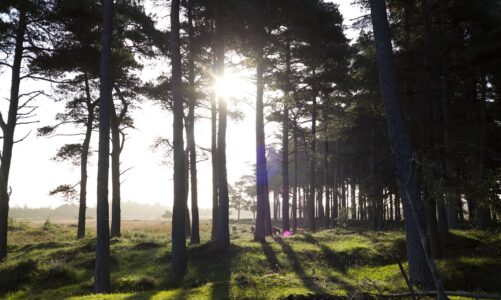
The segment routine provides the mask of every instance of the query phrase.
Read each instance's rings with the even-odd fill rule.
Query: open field
[[[251,242],[250,220],[231,224],[237,228],[231,235],[233,245],[229,251],[220,252],[209,242],[210,224],[204,221],[201,227],[203,244],[189,247],[189,267],[185,278],[179,278],[169,273],[170,247],[170,223],[166,221],[124,221],[123,236],[112,240],[111,251],[113,295],[99,296],[91,295],[95,249],[94,232],[90,231],[88,237],[78,241],[74,239],[76,228],[71,224],[60,224],[48,222],[42,224],[14,221],[11,226],[9,239],[10,253],[8,260],[0,266],[0,297],[10,299],[216,299],[236,298],[281,299],[292,295],[298,299],[302,296],[324,295],[333,298],[357,295],[361,298],[367,298],[369,293],[382,293],[405,292],[406,287],[394,257],[405,258],[405,244],[402,231],[397,229],[380,232],[372,232],[358,226],[331,229],[312,234],[300,233],[288,239],[277,238],[266,244]],[[438,262],[447,290],[461,290],[486,293],[501,293],[501,234],[470,231],[453,231],[444,246],[446,260]]]

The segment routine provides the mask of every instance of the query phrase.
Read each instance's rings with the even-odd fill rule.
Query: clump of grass
[[[49,220],[51,219],[47,219],[42,226],[42,229],[46,231],[53,229],[54,229],[54,224]]]
[[[159,243],[151,241],[146,241],[144,242],[140,242],[133,246],[132,249],[135,250],[148,250],[158,248],[162,246]]]
[[[77,277],[76,272],[61,260],[52,260],[48,262],[48,267],[46,271],[45,275],[42,280],[43,282],[52,286],[57,286],[77,282]]]
[[[123,277],[117,280],[116,284],[118,291],[141,291],[152,290],[157,288],[158,284],[156,280],[152,277],[145,275],[139,276],[131,276]]]
[[[250,277],[245,274],[241,273],[237,273],[234,278],[235,282],[240,288],[244,288],[252,284],[252,281]]]
[[[27,260],[18,262],[18,263],[13,265],[9,265],[0,269],[0,293],[4,293],[17,290],[30,283],[34,281],[37,276],[38,276],[39,272],[38,262],[32,259]]]

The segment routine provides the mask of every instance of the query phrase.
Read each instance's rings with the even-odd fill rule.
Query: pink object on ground
[[[288,237],[292,236],[294,234],[290,231],[284,231],[283,233],[283,237],[287,238]]]

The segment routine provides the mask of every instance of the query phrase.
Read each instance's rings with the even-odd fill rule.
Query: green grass
[[[76,228],[72,225],[61,225],[48,222],[39,226],[16,222],[10,222],[9,256],[6,262],[0,264],[0,298],[15,299],[223,299],[231,298],[244,299],[281,299],[293,295],[296,299],[310,295],[330,295],[333,299],[365,293],[386,293],[407,291],[394,257],[398,256],[405,262],[405,244],[403,231],[398,229],[381,232],[367,231],[360,227],[335,228],[314,233],[299,233],[288,239],[269,239],[269,244],[252,243],[249,221],[230,224],[238,229],[231,234],[232,242],[230,249],[220,252],[209,242],[210,226],[206,222],[201,225],[203,244],[188,247],[189,261],[188,270],[183,278],[170,272],[170,241],[169,224],[124,226],[123,237],[111,239],[112,295],[92,295],[95,242],[93,233],[81,240],[74,240]],[[467,231],[455,231],[444,242],[444,252],[446,259],[439,261],[438,265],[448,290],[465,290],[473,292],[501,293],[501,235],[471,230]]]

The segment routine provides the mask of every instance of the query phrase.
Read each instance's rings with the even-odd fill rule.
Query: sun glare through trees
[[[0,299],[347,299],[501,299],[501,2],[497,0],[209,0],[0,0],[0,178]]]

